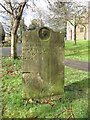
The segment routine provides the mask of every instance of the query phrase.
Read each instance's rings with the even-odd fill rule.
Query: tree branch
[[[8,2],[10,10],[11,13],[13,18],[14,18],[14,15],[12,7],[10,0],[8,0]]]
[[[5,6],[0,3],[0,4],[4,9],[6,11],[10,14],[12,15],[12,14],[8,9],[7,10]]]
[[[17,15],[14,22],[13,29],[14,34],[17,30],[20,22],[20,21],[23,11],[24,8],[27,2],[26,0],[23,1],[25,2],[21,3],[20,3],[17,13]]]
[[[27,2],[24,2],[20,4],[17,12],[17,17],[16,15],[17,18],[21,17],[23,10]]]
[[[75,25],[67,18],[65,19],[69,22],[71,22],[69,23],[73,26]]]

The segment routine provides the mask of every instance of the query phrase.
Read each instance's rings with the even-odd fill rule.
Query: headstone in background
[[[55,32],[52,30],[46,27],[42,27],[44,28],[35,29],[37,30],[27,31],[23,32],[23,46],[22,50],[23,58],[23,97],[26,98],[40,98],[49,96],[62,94],[64,90],[64,35],[63,33]]]

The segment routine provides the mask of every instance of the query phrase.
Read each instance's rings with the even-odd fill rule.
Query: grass
[[[88,48],[89,42],[90,41],[84,40],[77,40],[77,43],[75,47],[74,45],[74,41],[65,41],[65,58],[69,58],[70,59],[84,61],[88,61],[88,50],[89,46]]]
[[[56,101],[54,99],[53,101],[53,105],[44,103],[43,104],[39,103],[36,101],[34,102],[22,99],[22,76],[21,65],[22,61],[21,58],[14,60],[9,57],[3,57],[2,60],[2,65],[3,69],[2,71],[3,75],[2,77],[2,81],[3,87],[2,85],[3,97],[2,99],[3,103],[3,118],[68,118],[69,116],[72,118],[74,116],[70,116],[71,114],[67,109],[70,109],[71,106],[71,108],[75,118],[88,118],[88,73],[67,67],[65,67],[64,89],[65,90],[63,95],[61,99]],[[84,61],[88,61],[88,42],[83,40],[84,41],[77,41],[77,45],[75,46],[73,45],[73,41],[66,41],[65,44],[65,58],[68,58],[76,60]]]
[[[53,106],[50,104],[44,104],[46,103],[41,104],[37,102],[32,102],[25,100],[22,99],[22,79],[21,62],[22,64],[21,58],[14,60],[8,57],[3,57],[2,60],[2,65],[3,69],[2,71],[3,75],[2,80],[3,88],[2,86],[3,96],[2,100],[3,102],[3,118],[43,118],[68,118],[71,113],[65,109],[70,109],[71,106],[71,108],[75,118],[87,118],[88,116],[88,73],[67,67],[65,67],[65,75],[64,82],[65,80],[64,86],[65,91],[62,97],[62,99],[56,101],[54,100],[53,102],[54,106]],[[68,46],[66,48],[68,52],[69,45],[67,45]],[[73,49],[73,47],[70,47],[70,49]],[[67,44],[69,44],[68,42]],[[71,117],[72,119],[72,116]]]

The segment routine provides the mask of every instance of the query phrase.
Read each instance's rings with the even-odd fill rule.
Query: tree
[[[1,23],[0,24],[0,43],[3,43],[5,36],[4,28],[3,27]]]
[[[67,13],[66,20],[69,21],[74,28],[74,45],[76,45],[76,29],[79,24],[83,25],[85,28],[85,21],[88,21],[88,14],[86,6],[78,4],[79,3],[74,2],[73,3],[69,3],[67,6]]]
[[[29,30],[33,30],[37,28],[45,26],[44,25],[44,24],[41,19],[33,19],[30,25],[29,26]]]
[[[41,18],[37,18],[39,19],[34,19],[32,20],[32,24],[34,24],[39,27],[45,26],[44,25],[44,23],[43,23]]]
[[[65,27],[68,20],[74,27],[74,45],[76,45],[76,28],[78,24],[80,24],[84,25],[84,23],[86,19],[87,17],[88,19],[88,15],[87,12],[88,14],[86,7],[86,6],[78,4],[79,3],[72,1],[74,2],[63,2],[60,0],[54,0],[54,2],[51,2],[51,0],[48,0],[49,6],[50,7],[48,7],[51,12],[51,14],[49,20],[53,25],[57,30],[57,28],[61,31],[65,30]]]
[[[9,0],[5,0],[3,5],[0,1],[0,4],[9,15],[10,19],[11,26],[10,24],[11,30],[10,28],[11,36],[11,56],[12,58],[16,58],[17,56],[16,41],[17,32],[19,25],[22,15],[23,11],[25,6],[28,1],[29,0],[22,0],[22,2],[18,3],[20,2],[17,2],[17,0],[16,1],[15,3],[15,1]]]
[[[48,7],[49,11],[50,11],[48,16],[49,16],[48,20],[49,18],[49,24],[55,31],[64,32],[65,32],[65,29],[66,25],[65,27],[66,23],[66,16],[65,11],[64,7],[65,9],[65,4],[67,3],[63,2],[60,2],[60,0],[53,0],[55,1],[48,0],[48,4],[49,2]]]
[[[24,22],[24,19],[22,19],[20,20],[19,31],[19,35],[20,37],[19,38],[22,43],[22,32],[25,31],[26,31],[27,27]]]

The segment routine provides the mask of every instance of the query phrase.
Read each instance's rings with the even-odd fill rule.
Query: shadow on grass
[[[78,50],[80,50],[80,47],[82,46],[76,46],[75,45],[65,48],[65,50],[69,50],[73,51],[74,49],[74,48]],[[70,47],[71,47],[71,48],[70,49]]]
[[[78,52],[74,52],[73,54],[64,55],[67,56],[71,56],[75,55],[77,56],[80,55],[78,56],[83,55],[86,53],[83,53],[88,51],[83,51],[85,52],[81,51],[83,52],[76,51]]]
[[[73,83],[70,85],[64,87],[65,94],[65,98],[70,100],[71,101],[76,100],[82,98],[87,98],[88,94],[88,78],[85,79],[81,80],[83,81],[80,81]]]
[[[22,57],[19,55],[14,59],[18,60],[21,60]]]

